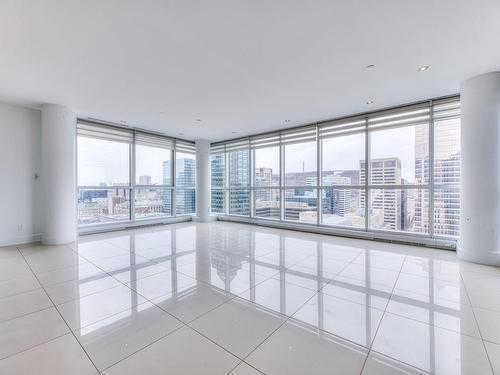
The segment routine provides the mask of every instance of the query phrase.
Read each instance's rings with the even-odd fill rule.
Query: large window
[[[79,120],[77,141],[78,151],[78,221],[80,225],[97,224],[140,220],[195,213],[195,167],[194,146],[192,142],[177,140],[149,133],[87,122]],[[171,164],[174,159],[177,165]]]
[[[286,132],[282,135],[282,146],[284,150],[284,185],[288,188],[283,191],[284,199],[284,220],[301,222],[315,224],[318,222],[318,183],[317,150],[316,131],[315,127],[309,127],[302,130]]]
[[[414,236],[455,237],[459,236],[460,196],[460,105],[458,97],[452,97],[307,126],[228,142],[221,142],[212,145],[212,211],[217,213],[293,222],[368,231],[409,233]]]
[[[430,108],[427,104],[416,108],[399,110],[374,116],[369,120],[370,156],[368,167],[369,171],[369,228],[373,229],[419,233],[429,233],[429,227],[422,224],[422,214],[428,215],[429,178],[430,116]]]
[[[130,181],[129,176],[129,160],[130,144],[125,142],[118,142],[110,140],[82,137],[78,137],[78,182],[79,186],[129,186]]]
[[[361,177],[364,172],[366,141],[365,128],[366,130],[366,122],[363,118],[343,121],[334,121],[321,127],[320,133],[321,145],[321,175],[322,179],[321,200],[322,204],[321,215],[321,224],[329,226],[349,227],[356,228],[365,228],[365,208],[362,200]]]

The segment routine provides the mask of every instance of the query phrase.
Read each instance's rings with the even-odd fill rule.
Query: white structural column
[[[493,72],[474,77],[464,82],[461,87],[461,156],[462,160],[461,179],[461,235],[458,247],[458,254],[461,259],[484,264],[500,265],[500,72]]]
[[[196,140],[196,205],[197,213],[195,221],[206,222],[211,220],[210,209],[210,193],[211,189],[210,176],[210,142],[204,139]]]
[[[42,163],[41,179],[43,195],[42,210],[43,208],[42,243],[50,245],[68,243],[76,240],[76,179],[75,175],[76,165],[76,121],[74,113],[66,107],[52,104],[43,104],[42,109],[41,139]]]

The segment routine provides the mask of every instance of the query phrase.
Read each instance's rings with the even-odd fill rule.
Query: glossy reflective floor
[[[212,223],[187,223],[80,237],[78,243],[65,246],[27,245],[0,249],[0,374],[300,374],[500,374],[500,269],[460,262],[453,252],[265,228],[242,224],[216,222]]]

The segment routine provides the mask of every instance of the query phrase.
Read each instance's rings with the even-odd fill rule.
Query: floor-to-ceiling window
[[[369,154],[368,170],[369,180],[369,229],[422,233],[428,233],[427,227],[419,225],[422,214],[428,215],[427,208],[429,204],[429,149],[430,107],[427,102],[419,106],[415,106],[379,113],[368,118]]]
[[[357,230],[407,234],[412,236],[455,237],[459,236],[460,196],[460,105],[458,97],[449,97],[322,123],[225,142],[212,144],[212,211],[217,213]]]
[[[179,215],[191,214],[195,212],[195,166],[194,143],[175,139],[142,131],[104,125],[78,120],[77,146],[78,154],[77,160],[78,188],[78,222],[80,226],[105,224],[162,218]]]
[[[317,153],[316,129],[315,125],[299,130],[286,132],[282,134],[282,144],[284,156],[284,188],[283,192],[284,198],[284,220],[315,224],[318,222],[318,207],[319,203],[318,194],[318,176]]]
[[[366,136],[365,132],[366,124],[365,119],[350,119],[345,121],[334,121],[321,127],[319,134],[321,145],[321,200],[322,204],[321,221],[323,225],[344,227],[365,228],[366,223],[365,216],[366,212],[363,199],[364,189],[363,175],[364,171],[366,143]]]
[[[259,218],[280,219],[281,194],[280,193],[281,170],[280,163],[281,159],[280,155],[279,134],[272,134],[264,137],[260,137],[252,140],[251,146],[253,155],[253,186],[256,188],[253,190],[254,210],[254,216]]]

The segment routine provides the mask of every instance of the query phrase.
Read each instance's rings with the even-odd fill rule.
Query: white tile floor
[[[78,243],[61,246],[28,245],[0,248],[0,374],[234,374],[494,374],[500,374],[500,269],[458,261],[454,252],[325,236],[230,223],[217,222],[203,224],[187,223],[80,237]]]

